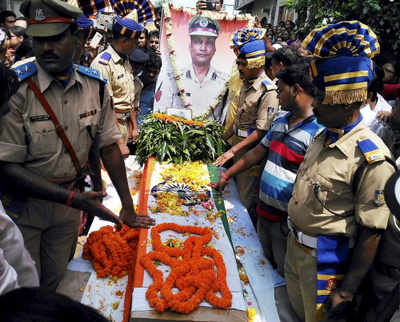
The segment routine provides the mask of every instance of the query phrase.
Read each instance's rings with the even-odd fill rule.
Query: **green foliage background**
[[[399,58],[400,54],[400,0],[391,1],[387,0],[287,0],[286,6],[293,9],[298,13],[300,26],[303,30],[307,33],[313,29],[327,23],[332,23],[344,20],[358,20],[370,26],[378,36],[381,47],[381,51],[390,52]]]

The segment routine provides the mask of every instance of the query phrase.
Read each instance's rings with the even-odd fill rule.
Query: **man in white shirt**
[[[4,294],[19,287],[30,287],[39,286],[39,278],[33,260],[24,246],[24,241],[21,233],[15,224],[5,212],[3,206],[0,201],[0,294]]]

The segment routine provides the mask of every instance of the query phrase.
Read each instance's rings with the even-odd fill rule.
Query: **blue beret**
[[[125,37],[130,38],[134,38],[136,34],[136,32],[141,32],[144,28],[144,27],[140,25],[132,19],[126,18],[122,18],[118,16],[116,16],[113,25],[112,30],[114,35],[119,34]]]

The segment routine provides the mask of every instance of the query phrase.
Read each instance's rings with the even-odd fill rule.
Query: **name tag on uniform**
[[[31,116],[30,119],[31,122],[46,121],[51,120],[51,117],[48,115],[38,115],[34,116]]]
[[[117,76],[117,79],[120,79],[124,77],[124,74],[121,74]]]
[[[97,110],[93,110],[83,113],[80,114],[80,119],[88,117],[96,114],[97,112]]]

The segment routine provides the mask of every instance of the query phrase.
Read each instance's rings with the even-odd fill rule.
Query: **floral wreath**
[[[248,25],[252,26],[254,22],[254,17],[249,14],[235,15],[230,13],[224,12],[205,11],[182,7],[183,6],[176,7],[171,4],[165,4],[163,7],[164,18],[166,31],[166,36],[168,45],[168,49],[173,70],[175,76],[176,84],[185,108],[189,108],[192,106],[187,99],[186,95],[182,95],[185,91],[182,81],[180,77],[175,55],[174,42],[175,39],[173,35],[171,13],[171,9],[176,10],[180,10],[193,16],[200,13],[202,16],[210,18],[214,20],[225,20],[229,21],[238,20],[248,20]],[[215,108],[222,100],[226,91],[228,90],[229,78],[220,93],[210,106],[206,112],[195,118],[201,120],[205,120],[209,118]]]
[[[199,204],[204,200],[208,201],[211,196],[210,191],[208,191],[206,186],[202,186],[202,191],[195,191],[189,186],[183,183],[169,183],[163,182],[156,185],[151,189],[151,193],[153,197],[157,198],[159,193],[168,192],[176,194],[179,198],[183,200],[184,205],[189,206],[193,206]],[[204,196],[202,199],[198,199],[200,194]]]

